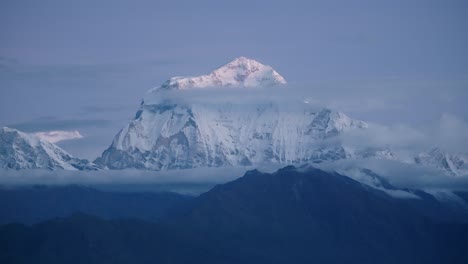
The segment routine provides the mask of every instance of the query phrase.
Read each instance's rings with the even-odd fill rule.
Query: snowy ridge
[[[244,57],[240,57],[227,64],[209,74],[196,77],[175,77],[171,78],[160,87],[150,90],[151,93],[157,90],[172,90],[176,89],[181,90],[199,88],[222,87],[241,87],[248,88],[263,87],[286,84],[285,79],[271,67],[250,59]]]
[[[59,147],[34,135],[24,133],[18,130],[5,127],[0,129],[0,168],[13,169],[46,169],[55,170],[59,169],[74,170],[97,170],[98,167],[86,160],[79,159],[75,158]]]

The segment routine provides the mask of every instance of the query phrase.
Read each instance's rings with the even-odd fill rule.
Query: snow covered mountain
[[[171,79],[158,88],[149,91],[134,119],[127,124],[117,135],[112,144],[95,162],[110,169],[134,168],[156,170],[237,165],[251,165],[263,163],[301,163],[309,161],[333,160],[346,158],[351,155],[343,146],[331,147],[323,146],[322,142],[350,129],[359,129],[367,127],[366,123],[352,119],[342,113],[323,108],[318,109],[303,102],[296,102],[292,105],[260,100],[256,103],[233,103],[227,98],[202,103],[185,98],[181,100],[186,90],[201,88],[258,88],[286,84],[285,79],[270,67],[244,57],[240,57],[208,75],[187,78],[179,77]],[[177,96],[172,96],[173,91],[182,92]]]
[[[464,175],[468,175],[468,155],[460,154],[453,154],[444,152],[438,148],[434,148],[427,152],[419,153],[414,159],[415,163],[426,166],[433,167],[450,172],[452,174],[457,176]]]
[[[454,175],[467,174],[467,156],[449,154],[434,150],[422,153],[413,153],[401,158],[392,150],[392,146],[378,147],[351,147],[340,141],[340,135],[346,131],[368,128],[367,123],[349,118],[345,114],[326,108],[319,108],[298,100],[271,100],[268,96],[284,89],[285,79],[271,67],[241,56],[209,74],[196,77],[174,77],[148,92],[145,96],[135,117],[117,134],[109,148],[94,163],[110,169],[119,169],[132,168],[154,170],[181,169],[186,168],[269,164],[295,164],[352,159],[386,159],[421,165],[443,170]],[[241,97],[255,91],[264,91],[249,97]],[[215,93],[221,91],[226,93]]]
[[[196,77],[172,77],[161,86],[149,91],[151,92],[158,89],[169,90],[177,89],[180,90],[198,88],[223,87],[239,87],[252,88],[286,84],[285,79],[271,67],[250,59],[244,57],[240,57],[227,64],[209,74]]]
[[[59,147],[34,135],[24,133],[15,129],[4,127],[0,129],[0,168],[13,169],[45,169],[56,170],[60,169],[73,170],[96,170],[99,168],[96,165],[86,160],[73,157],[65,151]]]

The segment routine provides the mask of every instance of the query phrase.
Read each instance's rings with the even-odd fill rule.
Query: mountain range
[[[435,168],[453,175],[465,175],[468,171],[468,155],[461,153],[448,153],[436,147],[423,152],[416,152],[401,158],[390,146],[380,147],[360,147],[346,145],[340,141],[340,137],[350,131],[366,130],[369,125],[362,121],[353,119],[342,113],[328,108],[318,107],[301,100],[277,100],[287,93],[287,81],[271,67],[244,57],[240,57],[206,75],[191,77],[173,77],[158,87],[149,90],[143,99],[135,117],[118,132],[111,145],[93,162],[75,158],[54,144],[14,129],[4,128],[0,131],[0,167],[11,169],[67,169],[76,170],[121,169],[164,170],[203,167],[256,166],[262,164],[274,164],[279,165],[315,163],[348,159],[388,159]]]
[[[353,147],[340,143],[339,136],[349,131],[366,129],[369,125],[362,121],[353,119],[342,113],[331,109],[314,106],[305,101],[270,99],[268,95],[278,93],[282,96],[286,88],[286,80],[271,67],[241,56],[209,74],[196,77],[173,77],[159,87],[149,90],[145,96],[135,116],[116,136],[111,145],[95,162],[104,168],[113,169],[133,168],[151,170],[183,169],[198,167],[212,167],[246,165],[251,166],[262,164],[299,164],[348,159],[389,159],[432,167],[457,175],[466,174],[468,155],[446,153],[438,148],[425,152],[412,154],[410,158],[401,158],[392,150],[392,146],[380,147]],[[248,94],[255,91],[253,100]],[[232,90],[239,98],[233,98]]]

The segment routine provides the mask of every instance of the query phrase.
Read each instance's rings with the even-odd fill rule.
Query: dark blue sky
[[[288,80],[291,85],[310,94],[310,97],[343,111],[355,118],[386,124],[413,124],[422,125],[433,122],[446,112],[455,115],[466,121],[468,117],[466,106],[468,85],[468,30],[468,1],[437,1],[424,0],[418,1],[216,1],[65,1],[1,0],[0,8],[0,125],[7,125],[30,131],[61,129],[76,129],[85,135],[84,139],[66,142],[62,145],[73,154],[94,157],[110,144],[113,136],[136,111],[140,100],[147,89],[158,85],[171,76],[204,74],[241,55],[253,58],[272,66]]]

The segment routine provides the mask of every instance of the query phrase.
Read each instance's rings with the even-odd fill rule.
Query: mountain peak
[[[232,61],[220,68],[222,68],[228,66],[236,66],[248,68],[255,68],[263,66],[266,66],[255,60],[247,58],[247,57],[242,56],[236,58]]]
[[[237,58],[225,65],[215,70],[208,74],[194,77],[174,77],[165,82],[162,86],[149,91],[152,92],[160,89],[165,90],[183,90],[195,88],[231,87],[249,88],[264,87],[287,84],[284,78],[270,66],[261,63],[252,59],[250,59],[242,56]]]
[[[41,139],[35,135],[22,132],[16,129],[5,127],[0,128],[0,168],[11,169],[46,169],[55,170],[59,169],[76,170],[96,170],[99,168],[88,161],[75,158],[56,145]]]

